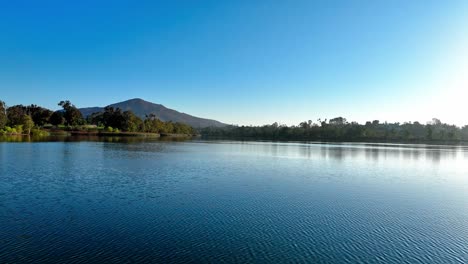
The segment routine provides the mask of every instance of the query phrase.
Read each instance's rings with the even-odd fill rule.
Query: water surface
[[[60,263],[221,263],[468,263],[468,147],[384,144],[325,144],[207,141],[168,142],[151,140],[114,140],[87,141],[16,143],[0,143],[0,263],[43,262]]]

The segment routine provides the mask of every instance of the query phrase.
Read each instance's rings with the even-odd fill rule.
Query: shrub
[[[37,128],[33,128],[31,131],[31,135],[36,136],[47,136],[50,134],[47,131],[41,130]]]
[[[23,132],[23,125],[17,125],[13,128],[15,129],[17,134],[22,134]]]

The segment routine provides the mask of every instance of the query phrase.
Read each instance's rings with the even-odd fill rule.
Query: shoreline
[[[154,138],[165,137],[192,137],[199,136],[199,135],[191,134],[187,134],[165,133],[158,133],[136,132],[117,132],[95,131],[49,131],[50,135],[54,136],[55,135],[63,135],[65,134],[73,136],[111,136],[134,137],[150,137]]]
[[[468,146],[468,141],[458,140],[449,141],[431,140],[367,140],[362,139],[358,140],[350,140],[316,139],[312,140],[308,139],[291,139],[269,138],[238,137],[221,137],[205,136],[201,135],[201,139],[206,140],[229,140],[238,141],[255,142],[253,141],[262,142],[274,142],[297,143],[326,144],[336,144],[338,143],[343,144],[350,143],[387,144],[406,144],[435,145],[465,146]]]
[[[195,139],[203,141],[235,141],[242,142],[287,143],[310,144],[371,144],[394,145],[416,145],[439,146],[461,146],[459,147],[468,146],[468,141],[422,141],[413,140],[407,141],[359,140],[348,140],[344,141],[336,140],[292,140],[270,139],[248,138],[216,137],[207,137],[202,135],[155,133],[125,132],[93,132],[71,131],[62,131],[59,133],[52,132],[47,135],[28,135],[24,134],[0,135],[0,143],[7,142],[20,142],[27,138],[24,142],[53,142],[60,138],[65,139],[69,138],[73,141],[80,138],[85,141],[88,139],[93,141],[99,138],[105,139],[107,138],[111,138],[134,141],[132,140],[158,139],[177,140],[175,141]],[[16,141],[19,139],[24,139],[22,140]]]

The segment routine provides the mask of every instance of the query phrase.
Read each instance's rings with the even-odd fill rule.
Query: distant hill
[[[227,125],[215,120],[208,119],[197,117],[184,113],[179,112],[175,110],[167,108],[161,104],[157,104],[153,103],[137,98],[109,105],[111,107],[115,108],[119,108],[123,111],[131,110],[133,113],[143,119],[144,119],[146,115],[153,114],[158,118],[163,121],[168,121],[179,122],[187,124],[197,128],[210,127],[221,127]],[[84,117],[86,117],[94,113],[104,111],[104,107],[90,107],[86,108],[81,108],[79,109]]]

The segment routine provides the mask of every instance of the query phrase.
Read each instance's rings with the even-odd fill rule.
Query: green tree
[[[447,140],[451,141],[468,140],[468,126],[461,128],[443,123],[437,119],[433,120],[426,125],[416,122],[407,122],[403,124],[397,123],[380,123],[377,119],[372,122],[368,121],[364,126],[355,122],[347,122],[345,118],[332,118],[329,123],[325,120],[318,119],[319,125],[310,124],[306,122],[302,122],[296,126],[274,125],[254,126],[232,126],[203,128],[200,132],[205,136],[243,138],[284,140],[337,140],[341,141],[352,140],[370,140],[374,141],[391,140],[410,140],[414,141],[427,140]],[[181,128],[174,124],[174,131],[182,131]]]
[[[426,139],[428,140],[432,140],[433,136],[433,132],[432,125],[428,124],[427,126],[426,124]]]
[[[464,140],[468,140],[468,125],[467,125],[463,127],[460,132],[461,134],[461,139]]]
[[[61,125],[63,125],[65,122],[65,118],[64,120],[63,113],[60,111],[57,111],[53,112],[49,119],[49,123],[56,126]]]
[[[347,122],[346,118],[341,117],[338,117],[331,119],[329,122],[330,125],[345,125]]]
[[[102,121],[105,126],[108,126],[121,129],[125,126],[125,119],[121,109],[119,108],[114,109],[113,107],[106,107],[102,117]]]
[[[134,132],[139,131],[137,130],[141,128],[142,120],[136,116],[133,112],[129,111],[122,112],[121,108],[106,107],[103,112],[94,113],[88,117],[88,122],[100,126],[110,127],[117,128],[120,130]]]
[[[53,113],[54,112],[50,110],[33,104],[31,105],[26,107],[27,115],[28,113],[31,117],[34,123],[39,126],[42,126],[48,123],[50,118]]]
[[[34,127],[34,123],[32,119],[29,115],[23,115],[21,122],[22,128],[24,132],[25,132],[29,135],[31,133],[31,129]]]
[[[18,125],[20,125],[22,122],[23,115],[27,114],[26,109],[26,107],[22,105],[17,105],[7,108],[8,125],[12,127]]]
[[[82,115],[80,111],[69,101],[65,101],[60,101],[58,105],[63,107],[64,112],[64,116],[66,124],[72,126],[80,125],[84,124],[84,120]]]
[[[139,130],[142,125],[143,121],[132,112],[130,111],[125,111],[123,114],[124,122],[124,126],[120,128],[122,130],[131,132],[135,132]]]

